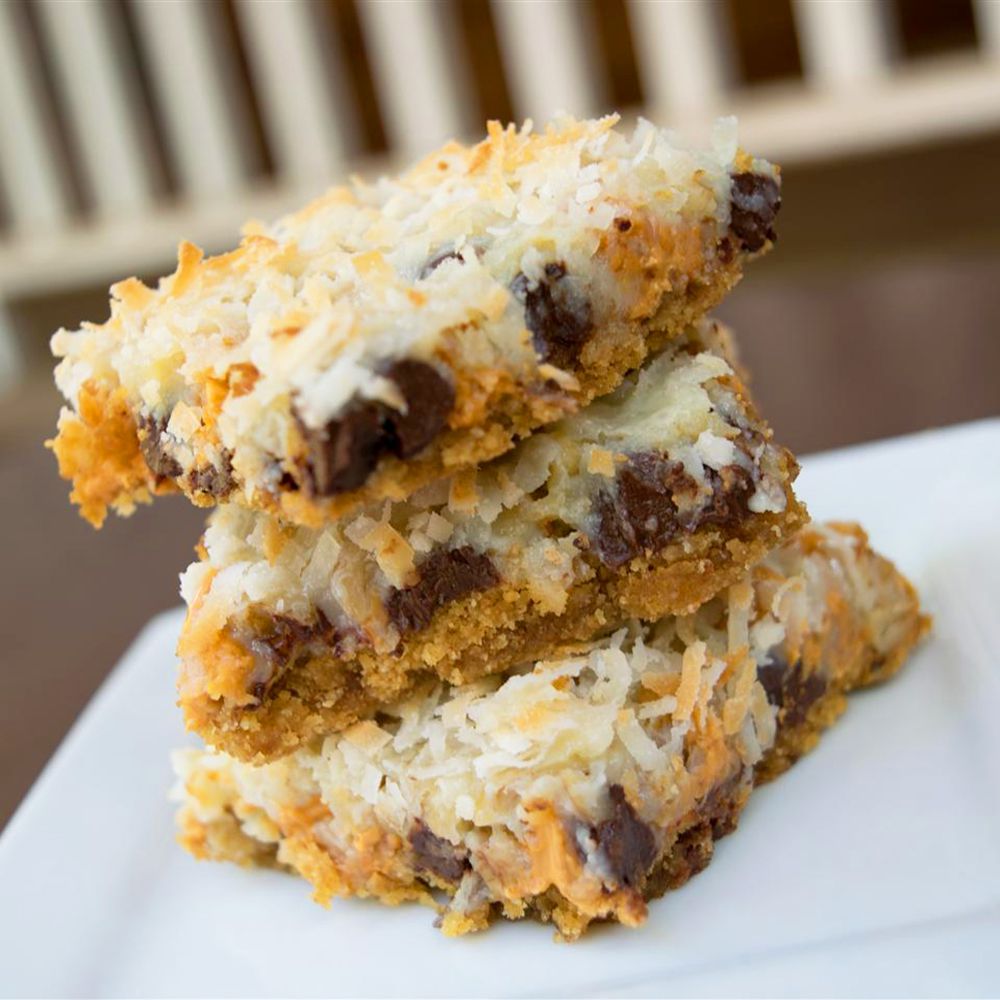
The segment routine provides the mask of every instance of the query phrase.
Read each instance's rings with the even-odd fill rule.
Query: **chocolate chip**
[[[631,229],[632,225],[631,221],[627,218],[619,217],[614,220],[615,226],[619,232],[623,233],[627,232]]]
[[[227,449],[223,449],[219,466],[208,465],[192,471],[189,475],[187,481],[189,489],[193,492],[206,494],[218,500],[222,500],[229,496],[237,486],[233,473],[231,453]]]
[[[317,611],[317,617],[315,621],[307,623],[286,615],[275,615],[270,618],[267,626],[255,641],[263,644],[276,659],[283,663],[290,659],[297,648],[317,639],[333,641],[333,628],[329,621],[321,611]]]
[[[631,888],[638,888],[656,857],[656,842],[652,829],[642,821],[627,800],[622,786],[614,783],[609,789],[611,804],[611,817],[599,823],[595,829],[595,837],[603,852],[613,876],[619,884]]]
[[[296,415],[306,446],[305,478],[312,492],[319,496],[331,496],[363,486],[384,454],[407,459],[427,446],[445,425],[454,403],[454,388],[430,363],[405,358],[387,366],[381,373],[397,386],[407,407],[405,413],[379,401],[356,399],[349,403],[342,414],[319,430],[310,428]]]
[[[744,518],[748,510],[749,501],[755,489],[752,475],[740,465],[728,465],[719,470],[705,467],[706,480],[711,491],[711,504],[698,518],[699,525],[712,524],[727,527],[737,523]]]
[[[827,691],[827,685],[825,679],[817,673],[804,673],[801,667],[793,674],[795,682],[786,695],[785,716],[783,722],[789,725],[797,725],[805,721],[810,708]]]
[[[466,853],[456,848],[448,841],[436,835],[422,822],[418,820],[410,831],[408,837],[414,856],[414,867],[419,870],[427,871],[448,882],[458,882],[471,866]]]
[[[142,416],[138,422],[139,447],[148,467],[158,479],[171,479],[181,475],[184,470],[179,462],[166,451],[163,439],[169,417],[155,418],[151,416]]]
[[[761,249],[765,243],[776,239],[773,223],[781,204],[780,190],[777,180],[767,175],[744,172],[732,176],[730,223],[729,230],[737,239],[741,248],[747,251],[754,252]]]
[[[752,476],[740,466],[731,465],[717,471],[706,466],[705,475],[710,494],[705,503],[695,480],[687,473],[682,464],[655,453],[640,453],[632,456],[617,474],[613,491],[602,490],[593,499],[594,532],[591,539],[602,562],[611,568],[618,568],[645,551],[656,551],[682,533],[694,531],[707,524],[725,526],[737,523],[745,517],[754,487]]]
[[[364,484],[384,450],[383,404],[367,400],[351,403],[341,416],[319,429],[308,428],[300,419],[299,425],[305,439],[308,455],[305,471],[307,482],[313,493],[319,496],[330,496],[357,488]]]
[[[680,512],[684,501],[693,502],[697,495],[697,485],[681,464],[653,453],[641,453],[632,457],[616,476],[614,495],[604,491],[595,498],[597,521],[596,548],[603,562],[613,568],[620,567],[644,550],[660,548],[680,531]]]
[[[444,427],[455,402],[455,393],[451,384],[431,365],[421,361],[405,359],[394,363],[382,373],[397,386],[406,403],[406,413],[393,410],[387,414],[387,421],[395,440],[394,453],[404,459],[410,458],[431,443]]]
[[[779,710],[779,725],[797,725],[805,721],[810,708],[827,690],[826,680],[818,673],[805,671],[801,661],[791,667],[782,656],[772,656],[771,662],[758,667],[758,677],[765,691],[769,702]]]
[[[611,493],[602,490],[593,499],[593,515],[596,520],[596,528],[592,540],[602,562],[612,568],[618,568],[626,564],[638,554],[639,550],[634,531],[622,514]]]
[[[629,521],[642,548],[654,545],[662,539],[671,537],[675,531],[679,512],[696,501],[698,494],[697,482],[686,472],[682,463],[665,459],[660,455],[647,453],[637,455],[622,469],[618,478],[618,500]]]
[[[780,708],[783,703],[783,689],[785,676],[789,671],[789,666],[784,659],[774,656],[769,663],[759,665],[757,673],[760,682],[765,692],[768,702],[773,706]]]
[[[323,613],[317,609],[315,619],[311,622],[304,622],[287,615],[260,615],[250,622],[248,630],[251,636],[247,644],[267,680],[255,680],[249,690],[258,703],[262,700],[272,682],[308,648],[317,646],[337,652],[340,635]]]
[[[426,628],[438,608],[470,593],[487,589],[499,583],[501,578],[491,560],[486,555],[476,552],[470,545],[454,549],[436,549],[419,567],[418,583],[404,589],[392,589],[386,601],[386,609],[390,618],[402,634]]]
[[[591,305],[569,276],[562,262],[546,264],[543,278],[536,283],[531,283],[525,274],[519,273],[511,284],[512,293],[524,305],[526,326],[532,334],[535,350],[543,360],[565,369],[571,369],[576,363],[581,349],[590,337],[593,330]]]

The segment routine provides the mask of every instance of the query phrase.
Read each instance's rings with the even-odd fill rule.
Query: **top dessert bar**
[[[739,150],[732,120],[720,121],[707,148],[694,148],[645,121],[625,132],[613,116],[593,121],[560,120],[541,131],[491,123],[487,139],[471,147],[450,143],[396,178],[339,187],[270,227],[253,225],[236,251],[212,258],[183,243],[176,272],[151,289],[134,277],[113,286],[110,320],[53,336],[57,383],[67,400],[53,447],[83,516],[100,526],[109,507],[125,515],[154,494],[181,491],[199,506],[227,500],[314,527],[372,500],[404,498],[425,484],[497,456],[537,428],[553,422],[617,387],[623,377],[721,299],[741,275],[744,260],[770,247],[780,200],[777,169]]]

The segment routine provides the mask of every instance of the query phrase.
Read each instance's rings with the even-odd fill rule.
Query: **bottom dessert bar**
[[[322,904],[337,896],[373,896],[388,904],[417,899],[437,908],[446,934],[482,929],[494,915],[551,919],[565,938],[577,937],[592,920],[613,919],[634,927],[646,917],[647,901],[682,883],[709,863],[716,839],[733,830],[754,782],[774,777],[805,753],[844,708],[846,691],[892,675],[927,626],[912,586],[869,547],[863,531],[850,525],[809,526],[756,567],[749,576],[689,615],[622,629],[610,637],[525,668],[457,688],[436,681],[392,710],[275,762],[256,768],[215,752],[188,750],[176,754],[182,843],[197,857],[286,866],[308,879]]]

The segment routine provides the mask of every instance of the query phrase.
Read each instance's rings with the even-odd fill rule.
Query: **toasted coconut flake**
[[[677,708],[675,712],[676,717],[683,720],[690,718],[693,709],[698,698],[701,681],[701,671],[706,662],[706,647],[704,641],[696,640],[685,650],[683,655],[681,680],[676,692]]]

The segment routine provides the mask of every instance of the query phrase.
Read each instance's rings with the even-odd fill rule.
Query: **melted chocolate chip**
[[[804,721],[810,708],[827,690],[826,680],[817,673],[804,674],[800,668],[795,674],[795,682],[788,694],[788,701],[785,707],[785,713],[784,723],[790,725],[797,725]]]
[[[619,884],[632,888],[638,888],[656,857],[656,842],[652,829],[642,821],[627,800],[622,785],[610,785],[611,817],[599,823],[595,830],[595,837],[604,854],[613,876]]]
[[[779,725],[798,725],[806,719],[809,709],[827,691],[827,684],[824,678],[817,673],[805,671],[800,660],[793,668],[782,657],[773,657],[771,662],[758,667],[758,677],[765,691],[769,702],[779,710]]]
[[[593,498],[593,513],[596,519],[596,531],[592,539],[599,557],[604,564],[612,568],[618,568],[624,565],[637,555],[639,551],[634,532],[616,505],[614,498],[609,492],[601,491]]]
[[[564,369],[570,369],[575,366],[581,349],[590,337],[593,330],[591,305],[568,276],[564,263],[550,263],[545,266],[543,278],[535,285],[522,273],[517,274],[511,286],[514,295],[524,305],[526,326],[532,334],[535,350],[543,360]]]
[[[455,401],[455,394],[452,385],[433,367],[425,362],[403,359],[392,364],[383,374],[397,386],[406,403],[406,412],[391,410],[387,417],[388,424],[395,439],[393,453],[404,459],[410,458],[431,443],[445,425]]]
[[[192,471],[188,477],[188,487],[191,491],[206,494],[218,500],[223,500],[236,488],[237,484],[233,474],[231,454],[228,450],[222,450],[220,467],[209,465]]]
[[[707,524],[726,526],[739,522],[746,516],[748,501],[754,490],[752,476],[740,466],[730,465],[718,471],[705,467],[706,481],[711,493],[707,503],[702,503],[698,485],[681,464],[654,453],[641,453],[630,457],[628,463],[617,473],[614,491],[601,491],[593,499],[595,531],[592,541],[602,562],[611,568],[618,568],[645,551],[657,551],[683,532],[692,532]]]
[[[275,615],[270,618],[267,625],[252,643],[258,650],[282,664],[290,660],[298,648],[318,638],[332,638],[333,628],[322,612],[317,612],[317,620],[312,623],[306,623],[285,615]]]
[[[347,406],[342,414],[319,430],[308,428],[299,418],[299,426],[307,447],[305,478],[312,492],[319,496],[332,496],[362,486],[384,454],[407,459],[424,449],[442,430],[454,404],[455,395],[452,385],[431,364],[411,359],[393,362],[381,373],[396,385],[405,403],[405,413],[378,401],[356,399]]]
[[[781,204],[780,189],[776,180],[770,176],[746,172],[732,175],[730,231],[737,239],[741,248],[747,251],[754,252],[761,249],[767,241],[774,241],[776,237],[773,223]]]
[[[138,434],[140,450],[147,465],[158,479],[171,479],[181,475],[183,469],[179,462],[166,451],[162,438],[166,431],[168,417],[155,418],[151,416],[144,416],[138,420]]]
[[[321,611],[317,610],[315,621],[307,623],[285,615],[272,615],[252,624],[253,636],[248,643],[250,651],[266,665],[267,680],[256,680],[248,690],[258,702],[262,700],[268,688],[289,665],[294,662],[306,647],[318,645],[338,651],[339,636],[335,628]]]
[[[408,837],[414,856],[414,865],[417,869],[429,872],[448,882],[459,882],[470,866],[467,855],[455,847],[449,842],[433,833],[425,824],[418,820],[411,830]]]
[[[617,475],[615,494],[603,492],[596,497],[597,527],[596,548],[603,562],[614,569],[623,565],[644,550],[661,547],[677,534],[681,527],[681,510],[697,499],[697,485],[681,464],[652,453],[643,453],[632,457]]]
[[[300,420],[300,429],[306,441],[308,456],[305,470],[307,482],[313,493],[319,496],[330,496],[360,487],[368,478],[382,453],[386,450],[383,422],[383,404],[372,401],[360,401],[349,405],[343,414],[320,429],[307,428]]]
[[[654,454],[639,454],[621,470],[618,479],[618,502],[633,530],[640,549],[654,546],[675,533],[680,512],[696,500],[698,493],[697,483],[685,470],[682,463],[671,461]]]
[[[501,578],[491,560],[469,546],[448,550],[440,549],[432,553],[419,567],[419,581],[406,589],[392,589],[386,602],[386,608],[391,620],[402,633],[417,631],[426,627],[439,608],[470,593],[487,589],[499,583]]]
[[[786,661],[778,657],[773,657],[770,663],[758,665],[758,678],[765,692],[768,702],[773,706],[781,708],[783,701],[783,692],[784,680],[790,669]]]
[[[711,505],[699,515],[699,524],[713,524],[725,527],[735,524],[742,520],[746,515],[750,498],[754,492],[753,478],[747,470],[738,465],[728,465],[719,470],[715,470],[709,467],[705,467],[706,479],[712,494]]]

